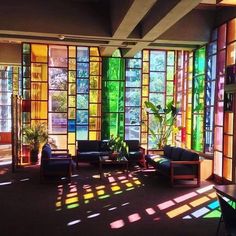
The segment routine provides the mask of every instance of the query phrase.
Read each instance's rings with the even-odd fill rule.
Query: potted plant
[[[114,158],[121,159],[119,158],[125,157],[127,156],[129,152],[129,148],[126,142],[120,137],[119,136],[115,137],[113,136],[115,135],[111,135],[111,139],[109,140],[108,145],[110,149],[112,152],[111,157]]]
[[[48,137],[47,127],[46,123],[38,123],[29,127],[25,127],[23,130],[23,135],[25,143],[26,143],[29,145],[30,151],[30,157],[31,163],[37,163],[38,161],[38,156],[40,149],[41,146],[47,141]]]
[[[151,135],[153,140],[156,145],[154,148],[161,149],[166,145],[171,134],[175,134],[182,128],[176,126],[176,120],[178,111],[176,107],[174,105],[173,101],[172,101],[166,105],[166,108],[162,108],[161,105],[156,105],[149,101],[146,101],[145,104],[147,111],[146,109],[147,114],[152,114],[153,116],[153,125],[152,127],[148,126]],[[145,124],[144,122],[141,123]]]

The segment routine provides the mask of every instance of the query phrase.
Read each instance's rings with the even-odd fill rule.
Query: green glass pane
[[[202,151],[203,149],[203,116],[201,115],[193,115],[193,145],[193,149],[197,151]]]
[[[30,54],[30,44],[28,44],[24,43],[23,46],[23,54]]]
[[[174,67],[167,67],[167,80],[169,80],[173,81],[174,79]]]
[[[174,65],[174,61],[175,57],[174,55],[174,51],[168,51],[167,54],[167,65]]]
[[[173,95],[173,92],[174,86],[173,82],[167,82],[167,86],[166,93],[168,95]]]

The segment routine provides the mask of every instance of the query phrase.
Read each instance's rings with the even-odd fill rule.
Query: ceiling
[[[219,12],[230,7],[224,5],[216,4],[216,0],[121,0],[33,0],[29,1],[25,0],[9,0],[1,3],[0,26],[0,42],[12,43],[28,42],[50,42],[60,44],[85,45],[88,46],[99,46],[103,56],[110,56],[117,48],[121,49],[124,56],[131,57],[144,48],[178,48],[191,50],[209,41],[210,35],[210,31],[215,27],[217,20],[217,16]]]

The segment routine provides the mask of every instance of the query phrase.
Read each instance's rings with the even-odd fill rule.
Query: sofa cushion
[[[178,147],[172,147],[171,156],[171,160],[176,161],[180,160],[182,152],[183,152],[183,149]]]
[[[140,160],[142,156],[142,152],[141,151],[131,152],[133,151],[129,152],[129,156],[128,154],[127,158],[129,161],[133,161],[136,160],[136,161]]]
[[[195,161],[199,160],[199,155],[196,153],[186,150],[184,150],[181,155],[180,160],[183,161]]]
[[[195,175],[197,174],[197,170],[194,165],[188,165],[174,164],[174,175]]]
[[[50,159],[52,157],[52,153],[51,148],[49,144],[45,144],[42,149],[42,151],[41,158],[44,159]]]
[[[99,141],[86,141],[82,140],[84,141],[78,141],[78,151],[81,152],[86,152],[95,151],[95,152],[97,151],[98,153],[99,149]]]
[[[102,154],[99,152],[92,151],[90,152],[84,152],[80,153],[78,157],[78,161],[85,162],[98,162],[99,160],[99,156]]]
[[[129,151],[132,152],[139,151],[139,147],[140,145],[139,140],[125,140],[125,141],[129,148]]]
[[[163,149],[164,152],[164,156],[168,158],[171,158],[172,148],[170,145],[165,145]]]

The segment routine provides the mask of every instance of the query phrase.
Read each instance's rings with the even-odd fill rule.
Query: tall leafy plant
[[[156,144],[156,148],[161,149],[167,144],[168,138],[169,138],[171,134],[175,134],[182,128],[176,126],[177,110],[177,109],[174,105],[173,101],[167,104],[165,108],[164,107],[163,109],[161,105],[156,105],[150,101],[146,101],[145,103],[146,109],[147,114],[152,114],[153,116],[153,127],[148,126],[148,128],[151,134],[153,140]]]
[[[127,144],[122,138],[118,136],[116,137],[112,135],[111,136],[111,137],[108,143],[108,145],[111,151],[114,153],[116,152],[119,159],[119,157],[122,157],[127,156],[129,152],[129,148]]]

